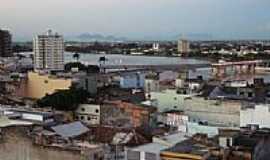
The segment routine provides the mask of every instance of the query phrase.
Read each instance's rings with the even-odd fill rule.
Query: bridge
[[[201,64],[175,64],[157,65],[101,65],[101,70],[110,70],[115,72],[119,72],[130,71],[130,70],[134,71],[138,70],[139,71],[149,71],[160,72],[168,70],[174,71],[178,72],[176,71],[194,70],[198,68],[202,68],[211,67],[211,64],[203,63]]]

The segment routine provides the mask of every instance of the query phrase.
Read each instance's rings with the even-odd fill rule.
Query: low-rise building
[[[53,112],[48,112],[30,111],[24,110],[12,109],[8,109],[3,112],[3,114],[11,119],[16,119],[25,121],[29,121],[35,124],[46,125],[51,124],[55,122],[55,114],[51,113]]]
[[[214,158],[219,158],[215,156],[208,153],[211,148],[214,148],[218,146],[214,143],[209,139],[208,139],[207,135],[199,134],[197,134],[190,138],[178,143],[172,147],[165,149],[162,152],[161,150],[160,156],[162,160],[172,160],[170,159],[179,160],[211,160]]]
[[[75,112],[75,119],[79,120],[89,125],[99,125],[100,123],[100,116],[101,112],[100,114],[100,105],[92,104],[80,104]]]
[[[97,93],[98,84],[98,80],[99,76],[97,74],[93,73],[92,74],[82,73],[83,74],[78,73],[78,75],[74,75],[74,77],[72,77],[72,85],[73,85],[78,88],[81,88],[87,91],[91,94],[93,94],[93,95]]]
[[[22,89],[24,90],[24,95],[21,96],[31,98],[37,99],[41,98],[48,94],[51,94],[58,90],[62,90],[69,89],[70,86],[71,88],[72,83],[72,79],[70,78],[63,78],[51,75],[44,73],[45,74],[34,72],[29,72],[26,80]]]
[[[244,127],[248,125],[257,125],[260,127],[270,128],[270,106],[266,104],[259,104],[261,105],[244,106],[241,108],[240,115],[240,127]]]
[[[133,127],[138,127],[144,125],[149,125],[150,122],[151,124],[151,120],[155,115],[156,109],[155,107],[139,105],[127,102],[121,101],[111,101],[106,103],[102,105],[105,106],[112,106],[118,108],[130,116],[131,124],[132,122]]]
[[[144,74],[137,72],[139,73],[124,75],[120,76],[119,83],[121,88],[143,88],[144,86],[144,80],[145,82],[144,76],[145,78]]]
[[[187,126],[188,120],[188,116],[183,113],[182,111],[172,110],[170,111],[164,112],[160,114],[159,114],[157,119],[158,123],[162,123],[167,125],[171,127],[175,127],[178,131],[187,132]]]
[[[242,104],[242,102],[238,100],[233,100],[211,99],[207,99],[207,97],[200,96],[196,94],[182,94],[177,92],[177,90],[167,90],[160,92],[151,92],[151,99],[156,100],[157,108],[159,112],[163,112],[171,110],[175,110],[184,111],[185,114],[189,116],[189,121],[198,123],[201,122],[210,124],[214,125],[233,126],[240,126],[240,111]]]
[[[160,137],[153,137],[152,141],[154,142],[150,143],[131,148],[127,148],[125,152],[125,159],[128,160],[161,160],[160,156],[160,152],[163,150],[173,146],[178,143],[187,139],[187,134],[180,132],[166,136]]]
[[[157,74],[148,74],[150,75],[146,75],[145,79],[144,88],[146,94],[149,94],[151,92],[156,92],[160,91],[159,79],[159,75]]]

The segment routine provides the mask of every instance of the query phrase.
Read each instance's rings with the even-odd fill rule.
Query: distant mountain
[[[136,39],[138,40],[159,41],[176,41],[182,38],[190,40],[212,40],[216,38],[217,37],[213,37],[211,34],[203,33],[187,33],[183,34],[179,33],[170,33],[166,34],[162,33],[164,34],[154,35],[149,35],[143,36],[141,39],[140,37]]]
[[[103,42],[109,41],[107,42],[116,41],[125,41],[128,39],[124,37],[118,37],[111,35],[106,36],[101,34],[93,33],[94,34],[88,33],[84,33],[82,34],[81,34],[77,36],[71,38],[72,40],[81,41],[105,41]]]

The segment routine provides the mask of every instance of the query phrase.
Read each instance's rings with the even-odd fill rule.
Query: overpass
[[[255,73],[257,65],[258,66],[265,67],[269,67],[270,65],[270,61],[268,60],[253,60],[251,61],[245,61],[229,62],[225,62],[215,63],[211,64],[211,68],[212,66],[214,76],[219,77],[224,77],[227,73],[227,69],[229,69],[229,68],[235,72],[233,73],[240,74],[244,73],[247,74],[251,74]]]

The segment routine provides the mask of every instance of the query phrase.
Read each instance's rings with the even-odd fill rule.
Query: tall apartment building
[[[12,55],[12,47],[11,49],[12,38],[11,33],[10,35],[9,31],[5,30],[1,30],[0,28],[0,57],[8,57]]]
[[[178,41],[178,48],[177,48],[179,53],[188,53],[190,50],[190,45],[189,41],[181,39],[179,40]]]
[[[46,34],[42,35],[38,35],[34,38],[33,42],[34,58],[34,66],[35,70],[58,71],[64,69],[64,41],[63,36],[59,35],[55,32],[54,35],[50,29]]]

